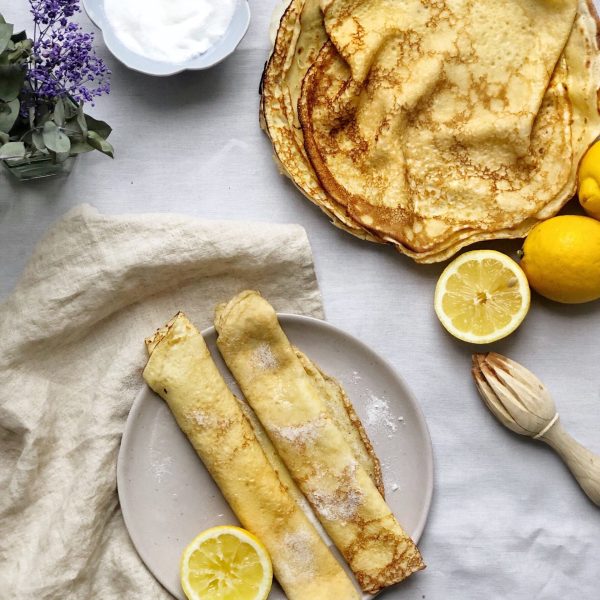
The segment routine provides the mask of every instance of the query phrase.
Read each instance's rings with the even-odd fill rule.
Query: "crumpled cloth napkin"
[[[39,244],[13,294],[0,307],[0,597],[13,600],[167,599],[172,597],[154,579],[135,552],[122,520],[116,489],[116,460],[122,431],[133,400],[144,384],[140,375],[146,360],[143,340],[181,308],[200,329],[211,325],[214,307],[245,288],[259,289],[278,310],[322,317],[322,307],[306,233],[300,226],[200,221],[173,215],[104,216],[87,205],[73,209]]]

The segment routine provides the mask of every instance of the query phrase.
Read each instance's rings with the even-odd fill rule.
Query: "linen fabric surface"
[[[0,593],[0,597],[13,600],[167,599],[171,597],[146,569],[132,546],[119,509],[116,486],[116,461],[120,440],[131,404],[144,383],[140,374],[147,360],[143,340],[181,308],[200,329],[211,325],[215,306],[246,288],[259,289],[281,311],[323,317],[308,239],[300,226],[200,221],[173,215],[105,216],[86,206],[73,209],[39,244],[14,292],[0,307]]]

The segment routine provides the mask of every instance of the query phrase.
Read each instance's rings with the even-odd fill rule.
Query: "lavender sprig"
[[[110,92],[110,71],[96,54],[93,47],[94,35],[83,31],[79,25],[69,20],[76,13],[81,11],[79,0],[29,0],[35,26],[32,57],[29,66],[27,76],[34,104],[43,103],[64,95],[68,96],[77,103],[93,103],[94,98]]]
[[[40,156],[48,156],[55,162],[62,162],[71,156],[95,150],[112,157],[113,149],[107,138],[111,132],[111,126],[84,113],[84,103],[94,104],[94,99],[110,91],[110,70],[96,54],[93,46],[94,38],[71,19],[75,14],[81,12],[79,0],[29,0],[34,24],[33,41],[23,32],[15,34],[13,25],[6,23],[0,13],[0,160],[27,159]]]

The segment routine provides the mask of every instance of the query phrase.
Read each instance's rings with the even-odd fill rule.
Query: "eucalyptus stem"
[[[93,45],[93,35],[84,31],[72,17],[81,10],[79,0],[29,0],[33,22],[33,40],[15,33],[6,47],[0,54],[0,64],[18,67],[21,73],[8,82],[10,103],[0,101],[0,148],[8,144],[2,155],[19,157],[33,157],[50,152],[62,161],[67,157],[96,149],[112,158],[114,149],[106,140],[112,129],[105,123],[92,118],[84,113],[84,104],[93,104],[95,97],[108,93],[110,71],[96,54]],[[8,103],[8,110],[3,108]]]

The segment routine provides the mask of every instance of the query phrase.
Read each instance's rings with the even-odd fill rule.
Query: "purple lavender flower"
[[[58,20],[65,19],[64,27],[66,24],[66,19],[72,16],[77,12],[81,12],[78,0],[30,0],[31,10],[35,22],[43,25],[47,25]]]
[[[76,13],[81,12],[78,0],[29,0],[34,22],[34,44],[27,75],[32,104],[37,108],[40,103],[48,103],[59,96],[68,96],[78,103],[93,102],[94,98],[110,91],[109,77],[111,72],[93,50],[93,34],[84,32],[79,25],[69,20]]]

